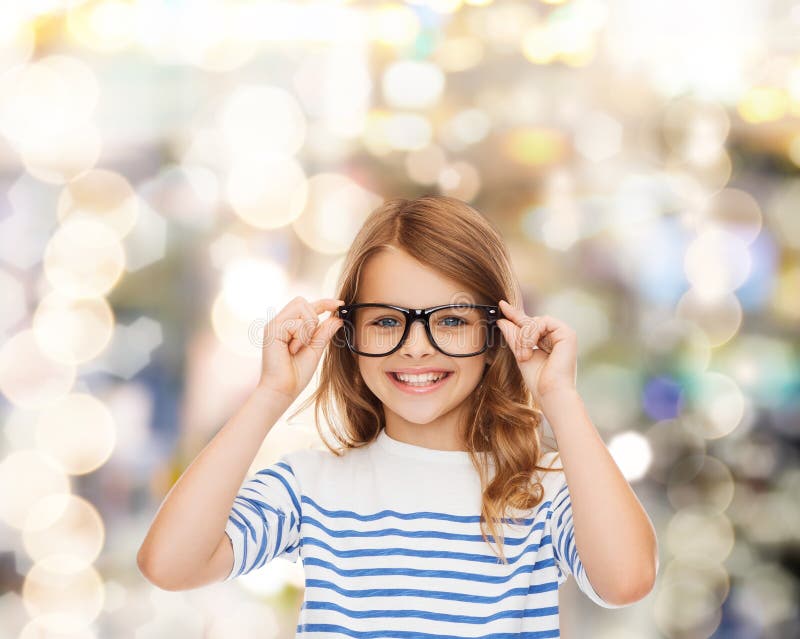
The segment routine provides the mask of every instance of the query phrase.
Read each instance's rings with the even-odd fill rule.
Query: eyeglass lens
[[[433,312],[429,318],[431,333],[436,344],[441,350],[450,355],[465,355],[476,354],[483,350],[487,343],[489,327],[484,309],[461,306],[444,308]],[[357,351],[374,355],[387,353],[397,347],[404,333],[406,318],[402,312],[388,307],[369,306],[354,309],[350,318],[351,342]]]

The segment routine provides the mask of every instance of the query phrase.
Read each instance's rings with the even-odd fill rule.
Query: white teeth
[[[446,373],[430,373],[422,375],[411,375],[396,373],[395,374],[397,378],[404,382],[418,384],[426,384],[437,381],[446,375]]]

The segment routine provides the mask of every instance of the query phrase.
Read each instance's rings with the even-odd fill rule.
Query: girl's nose
[[[433,352],[435,349],[429,340],[423,322],[419,320],[411,323],[408,334],[404,343],[402,349],[412,355],[416,356],[428,352]]]

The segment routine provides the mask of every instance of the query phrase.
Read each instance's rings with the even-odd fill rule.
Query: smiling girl
[[[582,592],[601,607],[616,608],[635,603],[652,590],[657,570],[657,542],[652,523],[602,441],[576,389],[577,335],[565,322],[550,316],[528,316],[524,311],[506,247],[493,225],[466,203],[443,195],[389,200],[370,214],[347,254],[336,291],[341,299],[293,300],[266,326],[261,379],[255,391],[184,473],[163,503],[139,552],[139,566],[152,582],[174,591],[232,579],[265,566],[276,557],[302,561],[307,581],[296,635],[306,637],[559,637],[558,587],[572,574]],[[295,414],[315,402],[317,425],[327,422],[339,448],[294,450],[246,481],[245,476],[265,435],[310,381],[321,359],[320,385]],[[551,425],[559,450],[544,450],[540,434],[543,417]]]

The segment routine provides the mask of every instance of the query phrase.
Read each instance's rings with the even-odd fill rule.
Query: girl
[[[261,379],[255,392],[193,462],[167,496],[139,552],[139,567],[154,584],[174,591],[232,579],[263,567],[276,557],[303,561],[306,581],[297,634],[304,637],[559,637],[558,588],[572,574],[585,595],[604,608],[619,608],[639,600],[652,589],[657,571],[657,542],[651,522],[593,426],[576,389],[576,333],[562,321],[550,316],[528,317],[522,308],[507,250],[495,228],[468,204],[447,196],[427,196],[413,200],[391,199],[371,213],[349,249],[338,285],[339,299],[293,300],[266,326]],[[322,358],[320,385],[292,417],[315,401],[318,431],[323,413],[341,447],[324,449],[297,449],[243,481],[266,434],[309,382]],[[543,416],[552,427],[560,452],[543,450],[540,431]],[[552,467],[560,453],[562,467]]]

